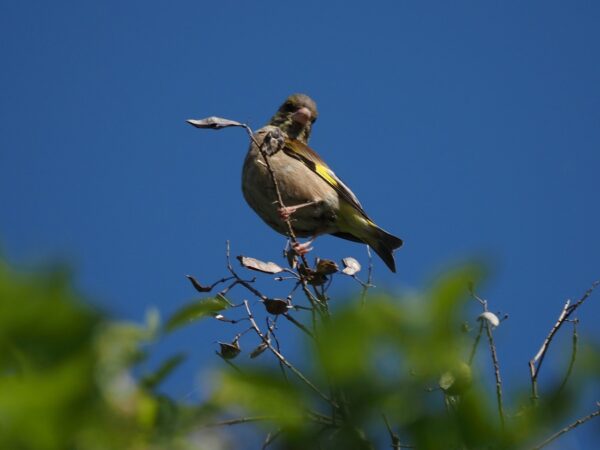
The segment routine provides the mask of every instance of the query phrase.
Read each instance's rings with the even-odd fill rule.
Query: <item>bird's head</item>
[[[297,139],[306,144],[310,136],[312,125],[317,119],[318,113],[316,104],[311,98],[304,94],[293,94],[287,98],[285,102],[280,107],[274,116],[270,120],[269,125],[278,127],[292,139]]]

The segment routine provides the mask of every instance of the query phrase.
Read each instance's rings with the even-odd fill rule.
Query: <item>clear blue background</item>
[[[398,275],[390,274],[379,260],[375,261],[376,285],[394,290],[418,288],[448,264],[479,256],[490,263],[492,276],[480,293],[490,299],[493,309],[511,314],[496,334],[509,390],[527,379],[527,362],[536,351],[567,297],[578,297],[600,274],[600,226],[598,173],[600,158],[600,5],[596,2],[312,2],[141,2],[5,2],[0,7],[0,245],[10,260],[29,267],[59,260],[75,266],[79,286],[88,296],[118,317],[141,320],[147,307],[156,306],[167,315],[195,296],[183,275],[191,272],[205,283],[224,275],[224,242],[231,239],[234,252],[277,261],[285,240],[266,227],[242,201],[239,176],[248,138],[241,130],[199,131],[186,124],[184,119],[220,115],[261,127],[288,94],[301,91],[315,98],[321,111],[311,143],[358,196],[368,212],[380,225],[405,239],[405,247],[397,253]],[[160,354],[185,349],[194,357],[176,373],[168,389],[180,399],[197,389],[193,372],[216,362],[212,340],[231,338],[232,330],[219,323],[208,322],[175,335],[161,345]],[[317,241],[316,254],[336,259],[350,254],[365,262],[363,247],[327,236]],[[582,312],[582,334],[599,338],[600,297],[596,294]],[[357,291],[351,280],[338,280],[333,291],[339,295]],[[569,349],[567,335],[556,351]]]

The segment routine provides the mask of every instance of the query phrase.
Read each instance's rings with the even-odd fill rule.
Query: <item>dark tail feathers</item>
[[[378,227],[373,227],[370,234],[368,242],[366,242],[377,254],[384,262],[391,271],[395,273],[396,271],[395,261],[393,255],[393,251],[403,245],[403,240],[390,234]]]

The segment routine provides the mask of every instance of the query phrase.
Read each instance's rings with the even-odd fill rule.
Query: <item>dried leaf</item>
[[[345,274],[351,276],[357,273],[361,270],[361,266],[359,262],[355,259],[351,257],[347,257],[342,260],[344,267],[345,268],[341,271]]]
[[[241,349],[237,340],[230,343],[219,342],[220,348],[220,355],[225,359],[233,359],[238,356],[241,351]]]
[[[190,275],[186,275],[186,276],[196,290],[202,293],[210,292],[212,290],[212,286],[204,286],[199,283],[194,277]]]
[[[266,310],[271,314],[276,315],[283,314],[287,312],[289,308],[288,304],[285,300],[279,299],[266,299],[264,302]]]
[[[303,278],[310,284],[314,286],[320,286],[324,284],[328,280],[327,276],[312,269],[308,267],[305,267],[303,264],[298,267],[298,271]]]
[[[264,342],[260,342],[262,343],[258,346],[251,352],[250,357],[252,359],[256,358],[257,357],[265,351],[268,347],[268,345]]]
[[[265,262],[258,260],[254,258],[242,256],[238,256],[237,258],[242,266],[246,268],[264,273],[271,274],[276,274],[281,272],[285,270],[278,265],[272,262]]]
[[[316,266],[316,273],[323,275],[330,275],[335,273],[339,271],[338,265],[334,261],[326,259],[317,259]]]
[[[213,316],[220,311],[226,309],[230,306],[230,302],[224,297],[220,295],[219,296],[207,298],[202,300],[193,302],[183,307],[170,317],[165,326],[166,331],[171,331],[182,326],[203,318]]]
[[[243,127],[244,125],[239,122],[227,119],[213,116],[207,118],[201,119],[190,119],[186,122],[198,128],[207,129],[220,129],[228,127]]]

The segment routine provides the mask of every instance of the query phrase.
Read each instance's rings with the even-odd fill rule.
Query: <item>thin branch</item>
[[[577,330],[578,319],[574,319],[572,322],[573,324],[572,347],[571,356],[566,374],[559,388],[560,393],[565,387],[572,373],[577,354],[578,335]]]
[[[531,449],[534,450],[538,450],[546,446],[564,434],[574,429],[588,421],[596,417],[600,416],[600,403],[597,403],[598,408],[593,412],[575,421],[552,435],[536,446]]]
[[[503,405],[502,388],[502,382],[500,372],[500,367],[497,355],[496,348],[494,341],[493,336],[491,329],[491,324],[486,319],[485,324],[486,331],[488,338],[494,369],[496,382],[496,391],[498,410],[499,415],[502,428],[503,430],[505,427],[505,418]]]
[[[382,413],[382,416],[387,429],[390,436],[391,444],[392,449],[397,450],[401,449],[400,440],[397,434],[393,431],[385,414]]]
[[[231,263],[230,252],[230,245],[229,241],[226,241],[226,253],[227,269],[232,275],[236,279],[237,283],[243,286],[252,293],[263,301],[268,300],[268,297],[263,294],[255,288],[247,281],[242,279],[235,271]]]
[[[480,325],[478,333],[473,344],[473,345],[469,359],[468,363],[470,367],[471,366],[475,356],[476,352],[478,346],[483,332],[484,322],[480,320]]]
[[[314,336],[312,332],[304,325],[291,316],[288,312],[282,315],[285,318],[305,333],[312,338],[314,338]]]
[[[254,416],[250,417],[244,417],[226,420],[205,424],[204,427],[209,427],[228,426],[246,423],[271,420],[275,420],[277,418],[274,416]]]
[[[280,436],[282,430],[280,429],[274,432],[269,432],[266,437],[264,442],[261,448],[263,450],[267,449],[268,446]]]
[[[535,356],[529,362],[530,375],[531,379],[532,399],[534,403],[539,399],[537,381],[542,364],[549,347],[555,335],[561,327],[569,318],[590,296],[596,287],[600,284],[600,280],[594,282],[592,285],[576,303],[571,304],[571,300],[567,300],[561,311],[557,321],[552,328]]]
[[[326,395],[319,390],[311,381],[307,379],[305,375],[287,360],[271,343],[261,331],[257,324],[251,311],[247,300],[244,300],[244,304],[252,327],[257,334],[269,349],[279,360],[282,363],[296,375],[301,380],[316,393],[322,398],[333,406],[337,407],[336,403]]]
[[[493,364],[496,383],[496,394],[498,411],[502,429],[504,430],[505,426],[505,416],[503,404],[502,383],[499,360],[498,359],[496,347],[494,342],[491,322],[486,318],[480,317],[482,324],[482,328],[485,327],[490,349],[490,352]],[[483,309],[484,313],[488,313],[488,301],[480,297],[475,293],[473,285],[469,285],[469,290],[473,298],[479,302]],[[469,362],[470,365],[471,363],[481,336],[481,327],[473,348]]]
[[[369,264],[368,265],[368,269],[367,282],[364,284],[362,284],[361,298],[360,302],[362,307],[364,307],[366,303],[366,296],[369,288],[372,287],[372,281],[373,263],[371,251],[369,246],[367,244],[367,251]]]

